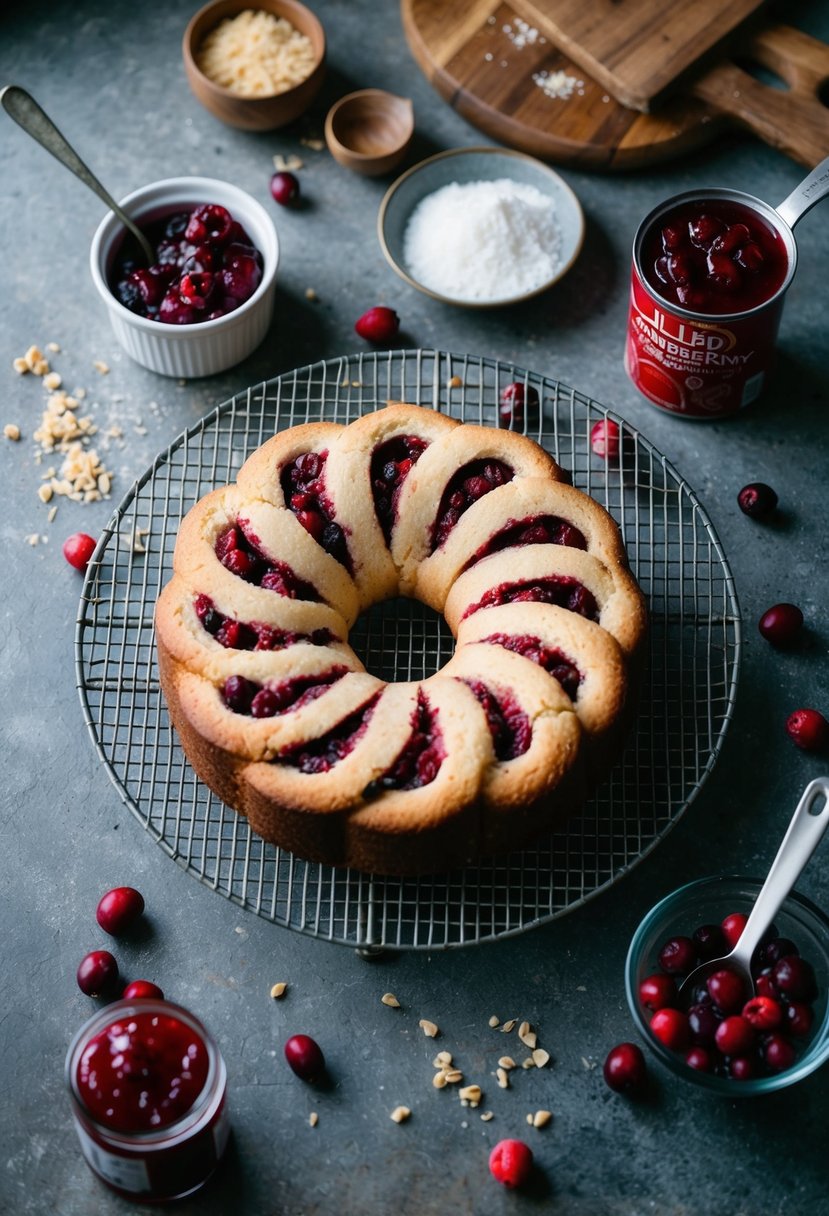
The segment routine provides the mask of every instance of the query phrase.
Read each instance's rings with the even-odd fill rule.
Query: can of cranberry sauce
[[[640,392],[656,406],[687,419],[720,419],[734,414],[759,396],[771,366],[784,297],[797,267],[797,247],[792,229],[801,217],[829,192],[829,156],[775,209],[760,199],[734,189],[716,188],[688,191],[668,199],[648,214],[639,226],[633,244],[631,299],[624,360],[626,371]]]

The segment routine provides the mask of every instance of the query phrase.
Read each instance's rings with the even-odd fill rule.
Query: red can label
[[[673,312],[670,304],[654,297],[633,267],[631,298],[624,366],[635,385],[651,402],[671,412],[691,418],[712,419],[732,415],[758,397],[773,359],[774,344],[782,308],[782,298],[742,318],[690,317]]]

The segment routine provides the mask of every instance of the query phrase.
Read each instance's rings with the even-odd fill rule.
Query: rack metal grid
[[[489,359],[426,350],[357,355],[318,363],[263,382],[224,403],[177,439],[130,489],[106,529],[87,572],[77,620],[75,668],[84,717],[100,757],[127,806],[166,853],[197,878],[234,902],[277,924],[354,947],[441,948],[505,937],[561,915],[601,892],[655,846],[697,795],[719,752],[733,709],[739,667],[740,621],[732,575],[710,521],[689,485],[648,441],[601,405],[557,381]],[[559,831],[526,850],[464,870],[412,879],[373,876],[309,863],[260,840],[194,776],[172,731],[158,682],[153,639],[153,612],[158,593],[170,576],[178,521],[203,494],[234,479],[246,456],[278,430],[317,419],[345,423],[394,399],[433,407],[465,422],[496,426],[500,390],[516,379],[540,395],[540,411],[529,410],[525,430],[572,472],[575,485],[603,503],[621,526],[632,568],[649,601],[650,629],[638,718],[622,758],[588,804]],[[450,658],[454,642],[442,618],[417,602],[399,599],[377,606],[358,619],[350,638],[369,670],[386,679],[418,679],[432,674]],[[602,418],[618,422],[624,436],[618,457],[602,461],[590,453],[590,428]]]

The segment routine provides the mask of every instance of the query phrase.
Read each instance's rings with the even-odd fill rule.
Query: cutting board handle
[[[726,114],[768,143],[810,168],[829,155],[829,110],[819,100],[819,90],[829,79],[829,46],[790,27],[772,26],[751,37],[745,44],[743,58],[754,60],[779,76],[789,87],[783,90],[761,83],[735,62],[726,60],[710,69],[691,86],[691,93],[721,114]]]

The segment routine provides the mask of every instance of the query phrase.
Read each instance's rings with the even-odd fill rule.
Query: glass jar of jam
[[[182,1197],[199,1189],[213,1173],[226,1147],[229,1130],[226,1109],[226,1069],[219,1050],[204,1026],[187,1010],[163,1000],[118,1001],[98,1011],[77,1033],[67,1053],[66,1076],[75,1125],[85,1159],[95,1173],[121,1196],[143,1202],[158,1202]]]

